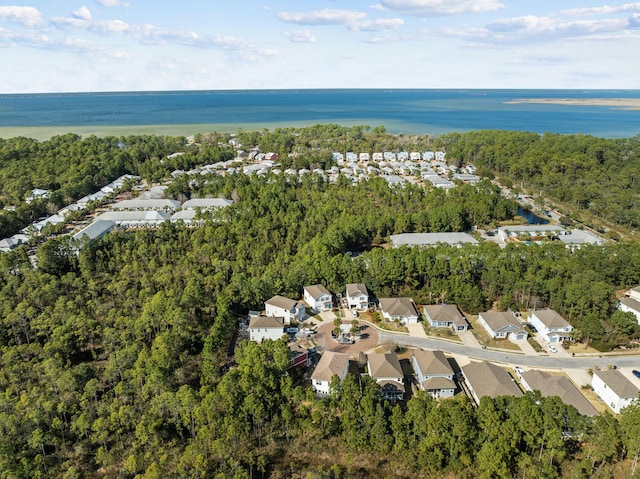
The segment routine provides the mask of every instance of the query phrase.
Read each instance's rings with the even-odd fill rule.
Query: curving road
[[[596,367],[604,369],[611,365],[618,367],[633,367],[640,370],[640,355],[601,355],[573,357],[562,357],[550,355],[546,356],[528,356],[521,354],[498,351],[487,349],[481,349],[438,339],[412,337],[405,334],[378,331],[379,343],[391,342],[401,345],[433,350],[441,350],[447,353],[461,355],[471,358],[494,362],[552,369],[588,369]]]

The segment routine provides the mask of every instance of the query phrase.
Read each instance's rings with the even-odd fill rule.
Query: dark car
[[[640,378],[640,371],[636,370],[632,370],[632,374],[638,378]]]

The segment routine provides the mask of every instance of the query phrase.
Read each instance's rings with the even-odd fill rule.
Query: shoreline
[[[505,102],[505,104],[548,104],[574,106],[602,106],[615,107],[620,110],[640,110],[640,98],[593,98],[595,99],[577,98],[573,99],[569,98],[558,99],[544,98],[538,99],[524,98],[522,99],[515,99]]]

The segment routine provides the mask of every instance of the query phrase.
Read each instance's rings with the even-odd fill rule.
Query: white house
[[[417,350],[414,354],[412,361],[413,368],[417,376],[418,387],[426,391],[435,398],[446,397],[452,397],[455,392],[456,386],[454,382],[454,371],[442,351],[429,351]]]
[[[349,356],[345,354],[334,353],[330,351],[324,352],[315,369],[311,377],[312,389],[318,394],[323,395],[327,395],[331,393],[330,386],[332,380],[336,375],[341,381],[345,377],[348,371],[349,363]]]
[[[425,318],[429,323],[431,327],[440,328],[451,328],[455,331],[466,331],[470,326],[456,305],[450,304],[441,304],[439,305],[426,305],[423,307],[423,311]]]
[[[346,284],[346,296],[347,304],[350,309],[366,310],[369,306],[369,294],[367,289],[365,285],[361,283],[356,283],[352,284]]]
[[[25,198],[26,203],[30,203],[36,200],[43,199],[45,199],[49,197],[51,193],[49,190],[47,190],[36,188],[31,191],[29,195]]]
[[[562,226],[548,224],[544,225],[540,224],[532,224],[530,225],[519,225],[500,227],[498,228],[497,233],[498,237],[504,242],[511,240],[525,239],[528,240],[535,240],[539,238],[551,238],[566,234],[566,230]]]
[[[321,284],[315,284],[317,285],[305,286],[303,289],[303,299],[314,312],[318,312],[331,310],[333,306],[332,294]]]
[[[624,312],[629,312],[633,313],[636,317],[639,325],[640,323],[640,286],[632,288],[627,292],[625,297],[624,297],[619,300],[618,309]]]
[[[398,357],[394,352],[387,352],[385,353],[372,353],[367,355],[368,374],[380,385],[383,399],[394,401],[403,399],[405,388],[403,380],[404,375]]]
[[[284,324],[291,324],[292,321],[302,321],[305,317],[305,311],[304,304],[300,301],[293,300],[279,295],[278,294],[265,302],[265,312],[266,316],[284,317]]]
[[[181,206],[181,202],[176,200],[166,199],[138,199],[129,199],[120,201],[110,206],[112,210],[148,211],[152,210],[159,211],[169,211],[177,209]]]
[[[555,311],[550,309],[533,310],[529,319],[529,323],[534,326],[546,342],[557,343],[571,339],[570,333],[573,328],[566,320]]]
[[[284,334],[284,318],[280,317],[266,316],[251,317],[248,329],[249,337],[251,341],[261,342],[266,339],[277,340],[282,338]]]
[[[414,324],[418,322],[419,314],[411,298],[404,297],[402,298],[380,298],[379,303],[380,309],[383,316],[387,321],[398,321],[403,324]]]
[[[460,247],[464,244],[478,244],[478,241],[470,234],[462,232],[447,232],[443,233],[405,233],[390,235],[390,240],[394,248],[405,246],[414,247],[412,246],[431,247],[443,244]]]
[[[511,340],[526,340],[528,334],[519,321],[514,315],[508,312],[484,312],[479,314],[479,321],[488,332],[492,338],[507,338]]]
[[[619,413],[621,409],[631,404],[638,397],[640,390],[634,385],[618,370],[604,370],[600,371],[594,371],[591,384],[594,391],[615,413]]]

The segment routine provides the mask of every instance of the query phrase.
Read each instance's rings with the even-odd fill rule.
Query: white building
[[[321,284],[315,284],[317,285],[305,286],[303,289],[303,299],[314,312],[319,312],[331,310],[333,306],[332,294]]]
[[[311,377],[312,389],[318,394],[323,395],[327,395],[331,394],[330,387],[331,382],[336,375],[341,381],[345,377],[348,371],[349,363],[349,355],[336,353],[329,351],[324,352],[315,369]]]
[[[284,334],[284,318],[280,317],[266,316],[251,317],[248,329],[249,337],[251,341],[261,342],[267,339],[276,340],[281,339]]]
[[[592,386],[594,391],[615,413],[619,413],[621,409],[629,405],[638,398],[640,390],[617,370],[604,370],[600,371],[594,371],[592,381]]]
[[[265,312],[266,316],[279,317],[284,317],[284,324],[290,324],[294,321],[302,321],[305,317],[305,308],[302,302],[294,300],[279,295],[278,294],[265,302]]]
[[[382,315],[387,321],[398,321],[402,324],[416,324],[419,318],[419,314],[413,301],[411,298],[404,297],[402,298],[379,298],[379,304]]]
[[[347,304],[350,309],[364,310],[368,309],[369,305],[369,294],[367,289],[365,285],[361,283],[357,283],[353,284],[346,284],[346,296]]]
[[[566,320],[555,311],[550,309],[533,310],[529,319],[529,323],[535,327],[545,341],[552,343],[559,343],[566,340],[571,340],[571,332],[573,328]]]
[[[460,232],[446,232],[444,233],[405,233],[390,235],[390,240],[393,247],[410,246],[408,247],[421,246],[431,247],[443,244],[460,247],[464,244],[478,244],[478,242],[471,234]]]

